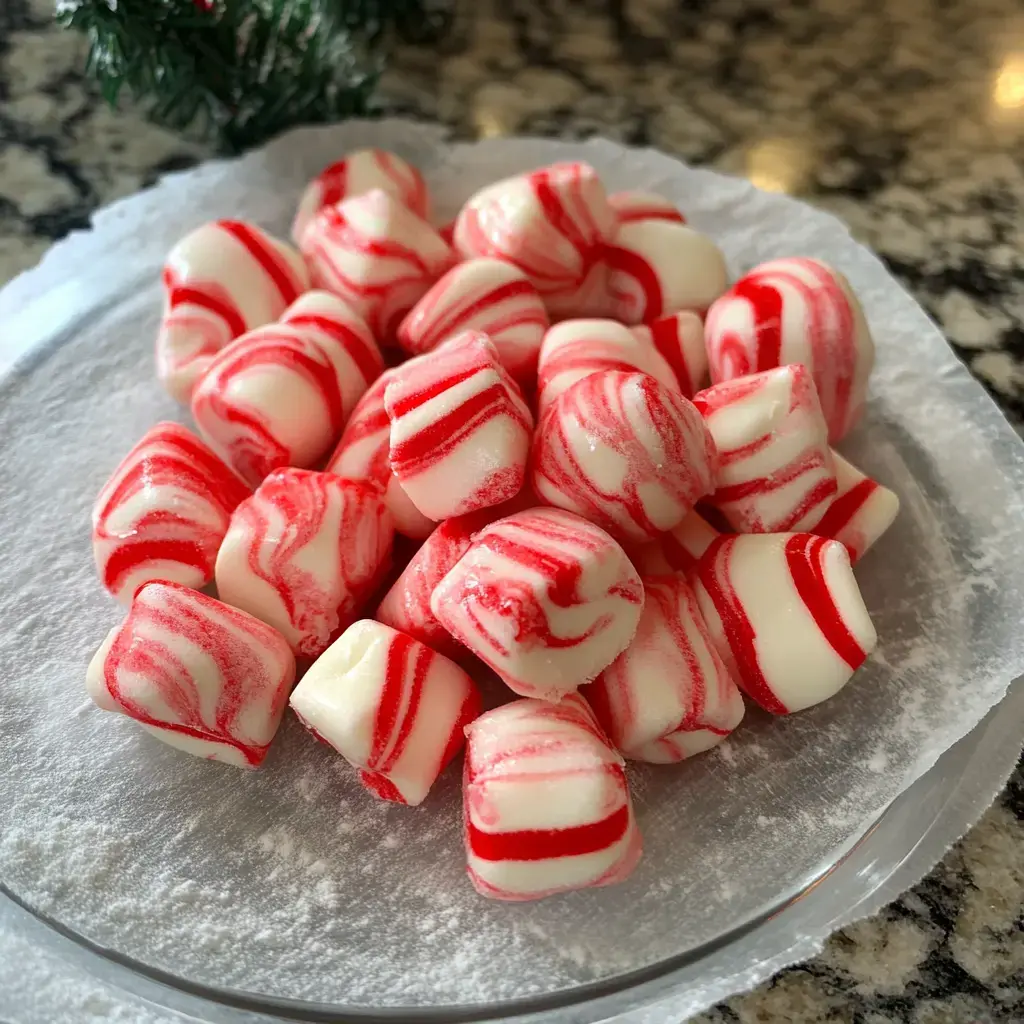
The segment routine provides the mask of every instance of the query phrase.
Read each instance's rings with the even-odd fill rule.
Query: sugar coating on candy
[[[619,539],[634,542],[650,541],[679,524],[700,498],[712,492],[719,457],[699,411],[686,399],[647,374],[607,371],[588,375],[559,396],[544,415],[535,436],[531,460],[531,486],[542,500],[577,514],[597,524]]]
[[[381,491],[368,484],[324,473],[288,468],[270,474],[251,497],[236,508],[216,561],[216,581],[220,598],[277,628],[301,658],[316,658],[348,624],[356,618],[388,563],[394,531]]]
[[[335,450],[328,461],[326,471],[351,479],[366,481],[374,485],[383,493],[396,530],[404,536],[416,539],[427,538],[437,524],[422,514],[412,503],[391,470],[389,454],[390,436],[390,422],[384,404],[384,393],[388,383],[394,378],[395,369],[385,371],[365,393],[355,407]]]
[[[417,169],[396,154],[381,149],[369,148],[351,152],[346,157],[328,166],[308,184],[300,199],[291,230],[291,236],[298,245],[306,228],[315,215],[325,206],[333,206],[346,199],[378,189],[387,193],[422,219],[428,218],[428,196],[425,182]]]
[[[837,540],[847,547],[852,561],[856,562],[891,526],[899,512],[900,503],[897,495],[867,476],[833,450],[832,455],[836,473],[837,491],[835,498],[811,531],[817,535]]]
[[[676,376],[668,362],[654,346],[636,330],[631,330],[618,322],[606,319],[578,319],[564,321],[551,327],[545,334],[539,356],[537,384],[539,410],[541,414],[562,393],[573,384],[592,373],[611,370],[638,371],[649,374],[667,387],[678,388]]]
[[[803,366],[786,366],[717,384],[694,397],[718,449],[720,460],[713,503],[737,531],[747,533],[774,533],[805,530],[817,523],[837,492],[832,454],[828,446],[827,429],[810,375]]]
[[[438,520],[502,503],[514,497],[524,485],[533,417],[515,383],[500,364],[496,350],[484,334],[466,331],[427,355],[408,361],[393,371],[383,396],[390,423],[390,465],[403,489],[418,510],[431,519]]]
[[[345,300],[367,323],[376,338],[383,343],[390,341],[403,317],[428,290],[455,262],[452,250],[428,223],[380,189],[320,209],[305,229],[299,245],[310,266],[313,283]]]
[[[514,701],[480,716],[467,730],[467,749],[464,774],[464,834],[469,878],[478,892],[491,898],[513,901],[532,900],[575,889],[616,884],[629,876],[641,857],[642,842],[633,811],[622,759],[609,743],[583,697],[572,693],[557,704],[527,699]]]
[[[540,293],[552,317],[603,315],[606,311],[607,269],[601,258],[606,244],[616,231],[617,221],[595,169],[584,163],[559,163],[489,185],[470,198],[457,217],[453,243],[463,258],[486,256],[506,260],[522,270]]]
[[[495,347],[502,365],[521,384],[532,383],[543,336],[550,323],[541,296],[523,272],[506,261],[479,257],[458,264],[436,283],[416,304],[399,326],[397,334],[398,344],[408,353],[418,355],[431,351],[443,342],[467,330],[479,331],[488,335]]]
[[[286,640],[274,629],[246,613],[196,591],[174,583],[152,582],[140,588],[123,623],[110,632],[88,666],[86,682],[90,696],[100,708],[129,716],[163,742],[194,755],[246,768],[259,767],[279,726],[295,676],[295,661]]]
[[[636,635],[628,647],[583,693],[611,741],[627,758],[668,764],[698,754],[718,744],[738,726],[745,712],[742,697],[716,649],[702,617],[692,588],[680,574],[644,578],[645,604]]]
[[[120,602],[128,604],[141,585],[153,580],[167,580],[198,589],[213,579],[214,562],[233,510],[250,491],[193,432],[175,423],[162,422],[151,428],[123,459],[98,495],[92,511],[92,546],[97,569],[103,586]]]
[[[723,661],[744,692],[771,714],[790,714],[824,701],[842,689],[873,650],[878,640],[853,574],[848,552],[842,543],[804,533],[787,534],[723,536],[711,546],[700,563],[695,585],[699,606]]]
[[[620,546],[605,531],[573,514],[556,509],[536,508],[496,521],[476,534],[469,549],[434,589],[429,605],[435,617],[450,634],[494,670],[512,690],[522,695],[556,700],[594,678],[623,651],[634,635],[644,601],[641,580]]]
[[[234,338],[277,319],[289,304],[310,287],[309,275],[301,256],[290,247],[249,224],[240,221],[220,220],[201,226],[182,239],[169,253],[163,269],[164,310],[156,345],[157,372],[162,383],[173,397],[185,404],[213,357]]]
[[[701,558],[715,539],[722,534],[698,512],[691,510],[677,526],[648,543],[628,548],[627,554],[642,577],[677,573],[694,573]]]
[[[678,223],[685,223],[686,219],[680,210],[669,200],[654,193],[635,190],[629,190],[609,194],[608,202],[615,214],[619,225],[647,220],[662,220]]]
[[[693,311],[681,311],[632,328],[634,335],[644,343],[653,346],[669,365],[672,370],[681,393],[689,399],[705,385],[708,372],[708,363],[704,340],[703,320]]]
[[[305,726],[319,739],[330,745],[358,769],[361,783],[377,797],[412,806],[422,802],[438,775],[463,747],[465,728],[481,713],[480,697],[470,677],[451,661],[412,638],[379,622],[363,619],[349,627],[309,669],[291,696],[291,706]]]
[[[650,321],[678,311],[689,310],[702,313],[726,290],[728,279],[723,254],[711,240],[687,225],[666,220],[649,218],[622,224],[603,258],[608,267],[608,290],[610,298],[610,315],[626,324],[637,324]]]
[[[787,364],[803,364],[812,374],[833,444],[842,439],[859,421],[865,404],[868,381],[875,357],[874,344],[862,310],[845,277],[821,261],[808,258],[784,258],[760,264],[739,280],[708,311],[705,334],[713,382],[718,382]]]

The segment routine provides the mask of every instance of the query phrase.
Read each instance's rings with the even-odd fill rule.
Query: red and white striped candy
[[[219,458],[184,426],[164,421],[150,429],[125,457],[101,490],[92,511],[92,540],[95,562],[103,585],[120,602],[128,604],[141,585],[152,580],[167,580],[198,589],[212,580],[215,560],[232,511],[250,492]]]
[[[418,510],[436,521],[502,503],[514,497],[524,485],[533,418],[516,385],[500,364],[496,350],[485,334],[469,331],[450,340],[427,355],[409,361],[396,369],[385,390],[384,401],[390,421],[390,465],[400,484]]]
[[[554,400],[573,384],[592,373],[611,370],[638,371],[650,374],[667,387],[678,389],[676,377],[665,358],[637,332],[615,321],[606,319],[579,319],[564,321],[551,327],[545,334],[540,351],[537,384],[540,417]]]
[[[151,582],[140,588],[123,623],[110,632],[88,666],[86,684],[91,697],[100,708],[129,716],[164,743],[197,756],[250,769],[260,765],[281,721],[295,675],[295,661],[286,640],[272,628],[244,612],[177,583]]]
[[[412,806],[422,802],[438,775],[463,747],[465,728],[481,713],[480,697],[470,677],[451,661],[403,633],[371,620],[360,620],[349,627],[309,669],[291,696],[291,706],[305,726],[319,739],[329,744],[358,769],[360,782],[377,797]]]
[[[607,269],[601,259],[606,244],[613,236],[618,224],[596,171],[585,163],[559,163],[492,184],[475,194],[459,212],[454,233],[455,246],[463,258],[487,256],[505,260],[520,268],[535,285],[552,317],[597,316],[607,313]]]
[[[518,694],[556,700],[594,678],[624,650],[634,635],[644,601],[641,580],[620,546],[606,532],[572,514],[558,509],[539,508],[511,515],[485,527],[474,538],[469,549],[434,589],[430,604],[434,616],[449,633],[493,669]]]
[[[384,404],[384,391],[396,372],[392,369],[384,372],[357,403],[334,452],[328,462],[326,471],[343,477],[370,482],[382,491],[397,532],[414,539],[425,539],[435,529],[436,523],[422,514],[413,504],[392,472],[389,458],[390,424]]]
[[[305,229],[316,214],[325,206],[333,206],[348,198],[364,194],[375,189],[383,190],[422,219],[428,218],[428,196],[426,186],[419,171],[397,155],[381,149],[364,149],[355,151],[327,167],[309,183],[300,200],[292,227],[291,235],[296,244],[300,243]]]
[[[648,218],[623,224],[603,257],[608,269],[608,286],[611,316],[627,324],[647,322],[678,311],[689,310],[703,313],[727,288],[727,274],[723,255],[710,239],[686,225],[669,220]]]
[[[171,250],[162,272],[166,303],[156,345],[157,370],[161,381],[172,397],[187,404],[195,385],[215,355],[236,337],[274,320],[310,286],[309,275],[301,256],[291,248],[252,225],[237,221],[223,220],[205,224],[185,237]]]
[[[642,342],[654,347],[672,369],[680,390],[685,397],[690,398],[706,383],[708,364],[704,340],[703,322],[697,314],[691,311],[681,311],[632,328],[633,333]]]
[[[408,353],[418,355],[431,351],[443,342],[467,330],[485,332],[496,348],[502,365],[521,385],[532,384],[542,339],[550,323],[544,305],[537,291],[524,274],[510,263],[498,259],[478,258],[458,264],[436,283],[413,308],[398,328],[398,344]]]
[[[721,456],[713,503],[739,533],[776,533],[808,529],[819,520],[837,492],[833,461],[827,440],[827,429],[809,373],[800,365],[782,367],[716,385],[695,395],[694,403],[703,415]]]
[[[356,618],[388,564],[393,537],[393,527],[381,493],[371,485],[327,474],[292,468],[275,471],[267,477],[253,495],[236,508],[216,562],[216,582],[220,598],[273,626],[286,638],[299,658],[315,658]]]
[[[677,573],[690,574],[695,571],[700,559],[714,540],[722,534],[710,524],[696,511],[690,511],[678,525],[651,542],[628,550],[629,558],[643,577]]]
[[[874,344],[862,310],[845,277],[819,260],[796,257],[769,261],[756,267],[734,284],[707,312],[705,336],[713,381],[718,382],[783,365],[798,363],[807,367],[812,374],[829,429],[830,443],[837,443],[860,419],[875,355]]]
[[[534,437],[531,483],[536,494],[545,502],[575,513],[599,525],[618,539],[635,542],[650,541],[679,524],[699,499],[713,491],[718,459],[713,441],[697,409],[688,400],[647,374],[609,371],[588,375],[561,394],[546,412]]]
[[[853,575],[848,552],[842,543],[803,533],[789,534],[723,536],[711,546],[700,564],[695,587],[701,611],[725,665],[744,692],[770,713],[787,715],[829,699],[845,685],[875,647],[877,637]]]
[[[847,547],[852,561],[856,562],[891,526],[899,511],[900,503],[897,495],[868,477],[833,450],[833,456],[838,490],[834,500],[811,531],[817,535],[837,540]]]
[[[662,220],[678,223],[686,223],[686,218],[672,202],[657,194],[636,190],[628,190],[610,194],[607,199],[616,216],[619,225],[648,220]]]
[[[310,467],[320,461],[339,437],[354,406],[383,365],[379,351],[365,324],[342,301],[321,291],[299,300],[280,323],[259,328],[235,340],[216,357],[193,393],[192,414],[205,440],[253,487],[271,471],[284,466]]]
[[[374,190],[320,210],[304,230],[299,245],[309,264],[314,285],[342,297],[366,322],[381,343],[390,341],[403,317],[455,261],[451,248],[428,223],[383,191]]]
[[[659,763],[673,763],[716,746],[738,726],[744,715],[744,704],[739,691],[716,650],[700,612],[694,592],[681,575],[644,577],[645,605],[635,638],[627,648],[583,693],[613,744],[629,759]]]
[[[517,700],[482,715],[467,730],[467,750],[464,775],[464,832],[469,878],[478,892],[494,899],[517,901],[537,899],[570,890],[616,884],[629,876],[641,857],[642,843],[633,812],[623,761],[604,736],[584,698],[572,693],[556,705],[538,700]]]

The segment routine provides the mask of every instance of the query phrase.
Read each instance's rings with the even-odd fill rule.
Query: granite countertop
[[[1024,9],[1018,0],[570,0],[463,0],[453,33],[438,51],[408,47],[398,54],[380,92],[382,110],[447,123],[462,137],[522,132],[577,137],[600,134],[750,177],[760,187],[791,192],[844,218],[857,236],[876,250],[944,329],[957,351],[1019,428],[1024,414]],[[1021,769],[983,819],[925,880],[879,915],[835,935],[820,958],[782,972],[761,989],[709,1011],[700,1022],[755,1024],[964,1024],[1024,1021],[1024,776]],[[145,123],[129,109],[112,114],[82,77],[82,41],[51,26],[52,0],[4,0],[0,6],[0,283],[35,263],[50,243],[87,224],[92,210],[208,155],[203,149]]]

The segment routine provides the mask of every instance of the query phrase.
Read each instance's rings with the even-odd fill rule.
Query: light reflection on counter
[[[744,170],[751,183],[764,191],[794,194],[805,188],[811,180],[818,156],[809,142],[798,138],[778,136],[765,139],[751,145],[746,154]]]

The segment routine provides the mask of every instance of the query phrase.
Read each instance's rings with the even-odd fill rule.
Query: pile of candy
[[[745,696],[772,714],[792,714],[835,695],[877,643],[851,567],[894,521],[898,499],[831,450],[860,418],[875,351],[862,312],[843,276],[812,258],[773,259],[729,285],[722,253],[664,198],[638,193],[607,194],[593,169],[582,163],[553,165],[494,184],[474,195],[446,228],[430,226],[427,191],[418,170],[386,151],[361,151],[326,169],[304,192],[293,227],[296,249],[249,224],[222,220],[199,228],[174,247],[163,274],[167,302],[157,343],[157,370],[169,393],[190,406],[199,436],[172,422],[155,425],[117,467],[95,505],[92,542],[102,584],[130,610],[92,658],[87,685],[98,706],[132,717],[161,740],[199,756],[251,768],[261,764],[289,703],[307,729],[349,761],[376,797],[415,806],[465,744],[465,841],[471,881],[486,896],[518,901],[626,878],[642,852],[622,759],[671,764],[715,746],[742,722]],[[484,664],[518,697],[485,713],[474,679]]]

